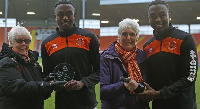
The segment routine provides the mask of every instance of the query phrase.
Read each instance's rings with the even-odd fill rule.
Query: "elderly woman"
[[[146,57],[146,53],[137,48],[136,43],[139,37],[139,24],[135,21],[131,19],[127,18],[122,21],[119,24],[118,32],[119,40],[111,44],[109,48],[102,53],[100,60],[100,96],[102,104],[102,109],[147,109],[149,108],[148,103],[145,103],[138,99],[136,95],[135,89],[138,87],[138,82],[141,82],[146,81],[146,74],[148,70],[145,64]],[[119,81],[121,76],[125,77],[130,81],[128,82]]]
[[[30,43],[31,45],[32,38],[29,32],[26,28],[18,26],[16,26],[11,29],[8,35],[9,43],[9,45],[5,43],[3,44],[1,53],[0,54],[0,105],[0,109],[43,109],[44,102],[43,101],[49,97],[52,91],[52,87],[51,87],[49,82],[44,82],[42,77],[41,74],[42,70],[40,66],[37,62],[38,57],[38,53],[30,50],[29,49]]]

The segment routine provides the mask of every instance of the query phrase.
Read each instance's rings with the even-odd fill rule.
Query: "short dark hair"
[[[152,1],[149,5],[148,8],[148,10],[150,6],[155,5],[160,5],[158,4],[165,5],[169,11],[169,7],[167,2],[160,0],[154,0],[156,1]]]
[[[63,4],[71,4],[74,8],[74,5],[71,1],[67,0],[62,0],[58,1],[55,5],[55,9],[58,5]]]

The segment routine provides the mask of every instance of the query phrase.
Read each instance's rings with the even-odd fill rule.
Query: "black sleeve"
[[[50,73],[52,72],[54,67],[53,66],[53,62],[47,52],[45,45],[47,43],[43,42],[42,41],[41,48],[41,55],[42,59],[43,71],[43,77],[45,77]]]
[[[92,35],[92,37],[89,47],[90,51],[89,49],[90,57],[90,61],[93,68],[93,70],[91,74],[87,77],[83,77],[81,81],[83,81],[86,86],[86,87],[91,86],[93,86],[97,84],[97,82],[98,84],[100,80],[99,77],[99,56],[100,58],[99,49],[99,43],[97,38],[94,34],[90,34]]]

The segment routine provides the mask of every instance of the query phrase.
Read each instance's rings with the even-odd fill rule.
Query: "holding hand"
[[[44,79],[45,82],[54,81],[58,79],[58,73],[49,73],[49,75],[45,78]]]
[[[128,82],[124,82],[124,86],[130,91],[132,92],[138,87],[138,83],[136,81],[132,80],[131,80],[130,76],[129,78],[126,78],[130,81]]]
[[[146,85],[147,90],[142,93],[138,93],[137,95],[139,98],[140,99],[145,102],[148,102],[155,99],[160,99],[161,98],[160,91],[156,91],[152,88],[146,83],[144,82],[145,87]]]
[[[72,81],[67,82],[64,86],[66,90],[67,91],[78,90],[82,89],[82,88],[84,85],[85,84],[81,81],[72,80]]]
[[[144,83],[141,83],[137,82],[139,83],[135,82],[137,81],[131,80],[131,77],[127,78],[126,78],[122,76],[121,78],[120,76],[120,80],[124,82],[124,86],[131,92],[135,91],[133,92],[137,93],[141,93],[144,92],[145,88],[146,87],[142,84]],[[128,84],[129,83],[131,84]]]
[[[50,82],[50,85],[55,91],[64,90],[64,85],[68,82],[64,81],[52,81],[54,82]]]

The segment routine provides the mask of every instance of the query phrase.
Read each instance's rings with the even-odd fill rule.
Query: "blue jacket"
[[[128,74],[126,69],[118,55],[115,51],[115,44],[116,42],[112,43],[109,48],[103,52],[100,58],[100,97],[102,104],[102,109],[148,109],[148,103],[145,103],[138,99],[138,97],[134,94],[130,94],[130,93],[125,87],[122,81],[120,81],[120,78],[121,76],[128,77]],[[142,51],[139,49],[137,49],[137,55],[136,59],[138,64],[144,81],[147,81],[147,74],[148,69],[146,65],[146,52]]]

